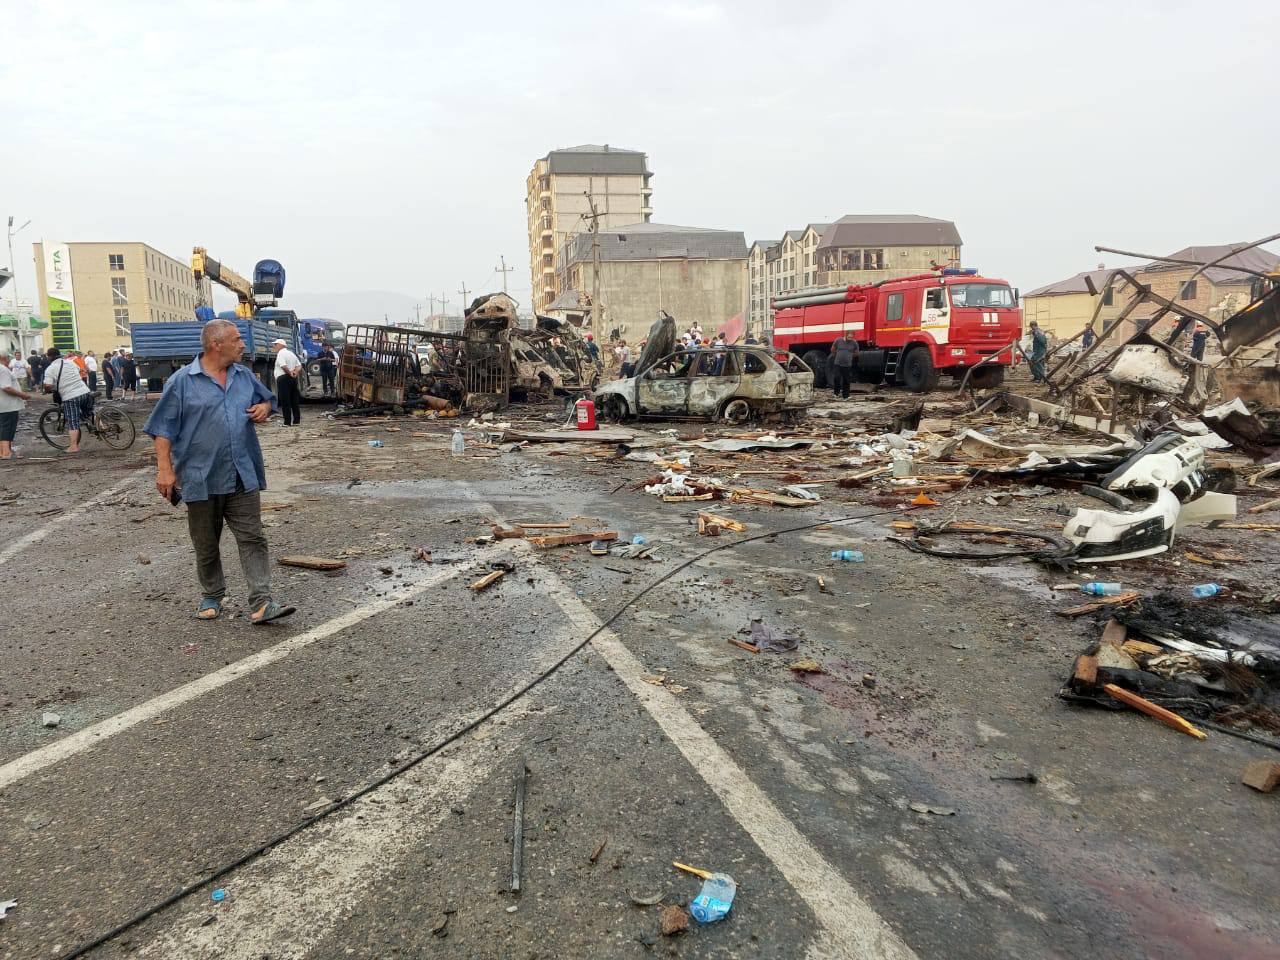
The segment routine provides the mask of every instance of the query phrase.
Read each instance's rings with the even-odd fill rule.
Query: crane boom
[[[250,319],[257,314],[260,308],[276,306],[284,288],[284,269],[276,260],[261,260],[255,267],[254,280],[250,281],[208,255],[206,247],[194,247],[192,256],[191,269],[197,284],[204,277],[236,294],[238,301],[236,311],[237,316]]]

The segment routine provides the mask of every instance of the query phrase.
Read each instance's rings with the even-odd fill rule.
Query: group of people
[[[98,358],[94,351],[67,350],[64,354],[52,346],[43,355],[34,350],[25,358],[18,354],[11,355],[8,369],[28,391],[35,391],[43,384],[46,371],[59,358],[75,365],[91,393],[97,393],[100,376],[104,385],[106,400],[114,399],[114,393],[118,388],[124,396],[137,397],[139,384],[136,363],[131,352],[124,349],[108,351],[104,357]]]
[[[12,459],[15,455],[13,448],[20,413],[38,387],[53,395],[54,402],[61,405],[65,427],[69,441],[67,453],[79,453],[83,422],[92,416],[98,373],[103,372],[109,400],[119,367],[114,351],[100,363],[92,352],[68,351],[65,355],[52,346],[43,356],[33,351],[30,358],[12,357],[6,352],[0,350],[0,459]]]

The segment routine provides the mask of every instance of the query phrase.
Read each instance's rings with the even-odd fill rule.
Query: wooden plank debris
[[[1280,763],[1260,760],[1249,763],[1242,773],[1241,782],[1246,785],[1260,792],[1271,793],[1280,783]]]
[[[534,546],[541,549],[589,543],[596,540],[609,541],[617,541],[619,534],[615,531],[599,531],[587,533],[580,533],[527,537],[527,541]]]
[[[706,525],[714,525],[732,532],[745,532],[747,528],[745,524],[735,519],[721,515],[700,511],[698,515],[700,533],[705,532]]]
[[[1092,613],[1111,605],[1128,604],[1141,599],[1141,594],[1135,591],[1129,591],[1116,596],[1100,598],[1088,603],[1079,606],[1057,611],[1057,615],[1067,617],[1077,617]]]
[[[1114,684],[1108,683],[1101,688],[1115,699],[1160,721],[1171,728],[1201,740],[1207,739],[1207,735],[1182,717],[1157,705],[1146,699]]]
[[[346,568],[348,563],[344,560],[307,555],[289,555],[280,557],[276,561],[281,565],[323,571],[331,571]]]
[[[481,578],[470,584],[470,589],[475,592],[483,591],[504,577],[508,571],[504,569],[498,569],[492,571]]]

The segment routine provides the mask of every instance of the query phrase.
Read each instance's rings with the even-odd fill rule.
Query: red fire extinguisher
[[[594,402],[584,398],[578,400],[575,405],[577,425],[577,430],[594,430],[598,429]]]

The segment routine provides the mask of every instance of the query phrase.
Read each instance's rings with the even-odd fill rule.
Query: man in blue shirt
[[[203,595],[196,616],[207,621],[218,617],[226,590],[221,561],[219,543],[224,523],[232,529],[248,586],[252,623],[263,624],[291,615],[296,609],[276,602],[271,595],[267,542],[262,529],[260,491],[266,488],[265,465],[254,425],[266,421],[274,409],[274,396],[248,368],[237,363],[246,347],[235,323],[213,319],[202,330],[202,353],[167,380],[162,396],[143,429],[154,439],[157,461],[156,485],[161,495],[176,504],[179,498],[187,504],[189,533],[196,553],[198,577]]]

